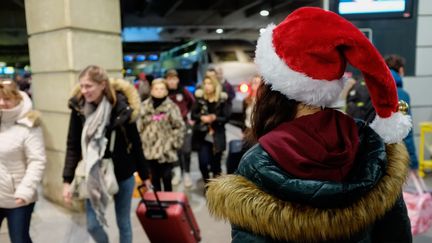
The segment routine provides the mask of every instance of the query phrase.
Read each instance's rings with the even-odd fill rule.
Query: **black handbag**
[[[201,122],[199,123],[198,123],[195,129],[198,132],[204,133],[208,133],[209,129],[209,125]]]
[[[193,132],[202,133],[208,133],[209,129],[209,124],[207,124],[200,122],[196,122],[198,123],[195,123],[193,128]],[[208,108],[206,102],[202,100],[203,101],[199,101],[199,102],[201,105],[200,115],[207,115],[208,113]]]

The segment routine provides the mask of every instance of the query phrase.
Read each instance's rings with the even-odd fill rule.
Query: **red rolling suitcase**
[[[185,243],[195,243],[201,241],[200,231],[190,206],[187,198],[185,194],[180,192],[147,192],[142,195],[141,188],[145,186],[140,186],[138,189],[141,195],[142,199],[137,208],[136,213],[149,239],[153,243],[168,243],[172,242]]]

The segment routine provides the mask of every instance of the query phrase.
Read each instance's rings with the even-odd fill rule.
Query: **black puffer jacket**
[[[368,127],[359,123],[360,145],[355,164],[347,181],[341,182],[309,180],[295,178],[283,170],[278,165],[260,145],[256,145],[245,154],[238,169],[237,174],[218,178],[209,183],[207,192],[208,206],[211,213],[217,217],[227,219],[233,224],[232,237],[233,242],[394,242],[404,243],[412,242],[409,219],[407,215],[406,207],[401,195],[402,186],[406,177],[408,161],[408,156],[405,148],[402,144],[385,145],[374,131]]]
[[[136,120],[138,116],[140,104],[138,95],[134,87],[125,81],[121,80],[110,80],[111,83],[116,91],[116,102],[112,109],[110,123],[105,136],[108,140],[108,146],[111,142],[111,132],[115,129],[116,135],[114,147],[112,155],[108,148],[105,153],[104,158],[113,158],[115,174],[118,181],[121,181],[130,177],[137,170],[142,180],[148,179],[148,166],[143,154],[142,146],[138,130],[137,129]],[[69,108],[73,111],[71,112],[67,142],[67,147],[65,164],[63,172],[63,181],[69,183],[73,180],[76,167],[82,157],[81,148],[81,135],[85,119],[82,109],[84,103],[84,99],[78,99],[79,88],[75,94],[69,101]]]

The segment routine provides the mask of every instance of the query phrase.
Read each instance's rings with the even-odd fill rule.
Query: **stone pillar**
[[[122,52],[120,14],[120,0],[25,0],[25,7],[31,68],[33,73],[32,85],[35,108],[42,112],[42,117],[48,162],[43,181],[43,195],[52,201],[62,204],[62,172],[65,156],[67,131],[70,111],[66,105],[73,88],[76,84],[78,72],[91,63],[102,66],[113,76],[120,76],[122,67]]]

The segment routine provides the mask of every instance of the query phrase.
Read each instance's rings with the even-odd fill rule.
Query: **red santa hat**
[[[396,85],[385,62],[379,53],[366,37],[352,24],[335,13],[318,8],[304,7],[293,12],[282,22],[278,25],[270,24],[258,39],[255,62],[266,83],[272,85],[272,89],[280,92],[290,98],[308,104],[318,106],[330,106],[338,98],[343,86],[342,77],[348,62],[362,72],[368,88],[372,102],[377,114],[376,118],[370,125],[383,139],[387,143],[396,143],[401,141],[408,133],[411,128],[411,118],[398,111],[398,102]]]

